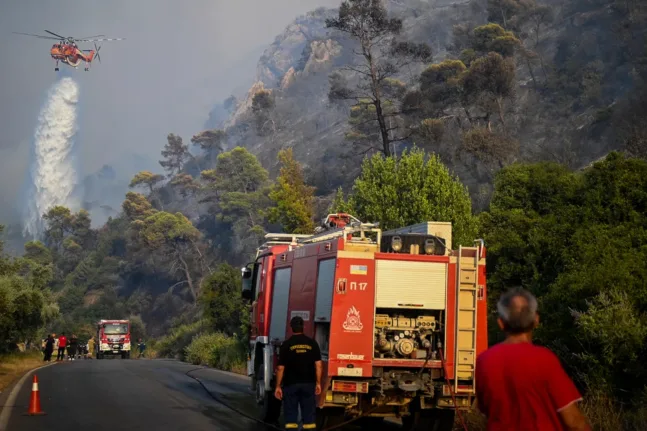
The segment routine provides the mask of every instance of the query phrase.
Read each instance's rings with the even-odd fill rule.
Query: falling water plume
[[[23,226],[24,235],[35,239],[41,239],[44,231],[43,214],[53,207],[59,205],[65,206],[73,210],[78,209],[79,203],[75,195],[78,178],[75,162],[74,138],[77,131],[77,108],[79,97],[79,86],[71,77],[63,77],[52,85],[39,115],[32,148],[29,182]]]

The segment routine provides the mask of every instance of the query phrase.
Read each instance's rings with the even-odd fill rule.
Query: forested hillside
[[[645,21],[647,14],[642,3],[605,0],[461,2],[391,1],[385,9],[377,1],[351,0],[337,10],[319,10],[297,20],[265,53],[258,65],[257,82],[244,99],[231,98],[223,105],[231,117],[217,121],[219,128],[198,132],[187,142],[172,132],[161,146],[160,170],[140,172],[132,178],[119,213],[98,229],[91,228],[90,213],[55,206],[44,215],[48,229],[42,241],[26,243],[24,257],[11,258],[0,253],[0,333],[4,348],[55,329],[89,335],[94,321],[101,318],[131,318],[138,333],[158,339],[157,353],[239,370],[245,357],[239,339],[247,332],[247,315],[240,296],[240,266],[248,262],[267,231],[310,233],[327,211],[344,210],[387,229],[428,220],[453,222],[455,245],[484,237],[488,252],[488,287],[491,311],[501,291],[513,286],[525,286],[539,297],[542,322],[537,341],[556,350],[586,395],[591,419],[602,429],[635,429],[645,417],[647,375],[641,361],[647,345],[647,160]],[[500,339],[492,320],[491,342]]]
[[[398,153],[414,144],[440,155],[468,186],[478,209],[483,209],[489,200],[494,172],[511,162],[551,160],[579,169],[615,149],[626,149],[638,154],[644,151],[644,113],[645,37],[645,4],[611,0],[568,0],[564,2],[527,0],[453,1],[402,0],[385,2],[391,15],[402,19],[401,25],[393,28],[384,27],[380,37],[368,42],[375,51],[370,63],[377,68],[377,85],[370,84],[370,64],[357,48],[362,42],[342,25],[326,25],[327,20],[334,19],[337,11],[321,9],[298,19],[268,48],[258,64],[256,82],[248,94],[230,98],[225,105],[233,114],[220,124],[227,132],[230,144],[249,148],[275,173],[275,152],[286,146],[294,147],[295,157],[305,165],[309,180],[317,187],[317,195],[330,198],[330,190],[351,185],[363,155],[377,151]],[[382,115],[372,113],[378,98]]]

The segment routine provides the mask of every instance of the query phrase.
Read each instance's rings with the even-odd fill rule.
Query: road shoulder
[[[0,431],[8,431],[7,428],[12,412],[15,406],[16,399],[23,385],[32,374],[37,371],[50,366],[56,365],[55,361],[27,371],[18,379],[9,385],[0,395]]]

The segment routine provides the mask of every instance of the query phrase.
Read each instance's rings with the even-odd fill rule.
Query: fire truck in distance
[[[130,330],[129,320],[101,320],[97,323],[96,348],[96,359],[102,359],[106,356],[121,356],[122,359],[129,359],[131,347]]]
[[[469,409],[475,397],[475,365],[477,355],[487,348],[485,248],[482,240],[475,241],[473,246],[452,248],[452,223],[429,222],[384,232],[377,225],[362,223],[349,214],[330,214],[314,235],[267,234],[254,262],[243,268],[242,296],[251,303],[251,325],[249,343],[248,373],[265,421],[276,422],[280,413],[280,402],[273,394],[278,350],[281,342],[290,336],[289,320],[296,315],[303,317],[305,334],[314,338],[320,344],[324,365],[321,394],[317,400],[317,419],[319,430],[353,419],[370,423],[389,417],[400,417],[405,430],[424,429],[451,430],[456,409]]]

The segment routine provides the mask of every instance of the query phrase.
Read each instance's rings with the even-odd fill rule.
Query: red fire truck
[[[323,390],[317,401],[319,430],[355,418],[370,423],[388,417],[400,417],[405,430],[423,429],[451,430],[456,409],[468,409],[473,403],[476,356],[487,348],[485,248],[481,240],[475,241],[474,246],[451,249],[452,223],[428,222],[382,233],[377,225],[362,223],[349,214],[330,214],[317,233],[310,235],[267,234],[254,262],[243,268],[243,297],[252,303],[248,373],[265,421],[274,422],[280,415],[280,402],[273,395],[277,354],[281,342],[290,336],[289,320],[297,314],[305,320],[305,334],[316,339],[321,348],[324,363]]]
[[[121,356],[122,359],[129,359],[131,347],[129,320],[101,320],[97,323],[96,348],[96,359],[102,359],[107,355]]]

